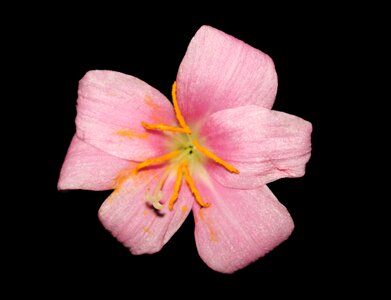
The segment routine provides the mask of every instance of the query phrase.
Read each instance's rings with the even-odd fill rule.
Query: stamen
[[[163,193],[162,191],[158,191],[157,193],[153,194],[148,194],[146,195],[146,199],[149,201],[156,210],[160,210],[164,207],[163,206],[160,202],[161,197],[162,199]]]
[[[197,149],[199,151],[212,160],[221,165],[229,171],[233,173],[239,174],[241,172],[238,170],[230,164],[226,162],[220,158],[216,155],[206,148],[202,147],[198,142],[197,140],[193,140],[193,144]]]
[[[137,173],[139,170],[154,164],[158,164],[172,159],[179,155],[182,152],[179,150],[175,150],[175,151],[168,153],[162,156],[146,160],[137,165],[134,171],[137,175]]]
[[[185,174],[185,179],[187,183],[197,202],[203,207],[209,207],[210,205],[210,204],[203,201],[194,183],[194,181],[190,174],[187,160],[186,160],[182,162],[183,166],[183,170]]]
[[[146,194],[146,198],[152,205],[156,210],[160,210],[163,209],[164,206],[160,203],[161,197],[162,199],[163,194],[162,190],[166,180],[171,170],[171,169],[169,166],[165,171],[163,175],[158,184],[154,190],[154,192],[150,194]]]
[[[183,172],[183,167],[184,163],[182,162],[177,169],[177,175],[174,187],[174,191],[169,201],[169,205],[168,206],[169,210],[172,210],[175,202],[176,202],[179,194],[180,187],[181,187]]]
[[[163,177],[159,182],[153,194],[147,194],[146,196],[148,201],[152,203],[153,207],[158,210],[162,209],[163,205],[159,202],[163,195],[162,189],[168,175],[176,166],[176,178],[173,193],[168,202],[168,206],[169,210],[173,210],[174,205],[178,198],[184,174],[186,182],[190,190],[201,207],[208,207],[211,205],[203,201],[198,190],[195,185],[194,181],[190,174],[188,162],[185,158],[193,154],[194,147],[201,153],[210,159],[219,164],[229,171],[237,174],[241,173],[235,167],[228,163],[206,148],[200,145],[198,141],[196,140],[191,141],[191,137],[189,136],[192,132],[188,125],[186,123],[178,105],[177,97],[176,82],[174,82],[172,88],[172,96],[175,115],[180,126],[171,126],[160,123],[156,124],[152,124],[141,122],[142,126],[148,130],[170,131],[173,132],[186,133],[187,142],[193,145],[185,147],[183,145],[183,140],[184,136],[177,137],[179,146],[182,145],[179,150],[173,151],[159,157],[148,159],[138,164],[133,172],[136,174],[140,170],[149,166],[162,163],[176,158],[176,160],[169,165]],[[126,136],[130,135],[127,131],[125,132],[120,131],[118,134]],[[119,179],[118,186],[122,183]],[[175,139],[176,134],[171,137]]]
[[[183,128],[170,126],[162,124],[150,124],[143,122],[141,122],[143,127],[150,130],[169,131],[176,132],[189,133],[190,135],[191,131],[189,128]]]
[[[178,121],[182,128],[186,129],[187,130],[186,134],[187,133],[191,134],[191,130],[186,123],[183,116],[182,115],[177,102],[176,91],[176,81],[174,81],[172,88],[172,96],[174,108],[175,114]]]
[[[153,207],[157,210],[161,210],[163,209],[163,205],[160,203],[158,199],[155,199],[157,200],[152,202]]]
[[[166,169],[157,186],[155,190],[155,192],[160,191],[162,190],[167,178],[170,173],[172,169],[171,167],[166,167]]]

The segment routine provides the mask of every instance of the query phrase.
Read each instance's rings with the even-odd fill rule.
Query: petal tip
[[[57,184],[57,190],[60,191],[68,190],[77,189],[77,187],[74,187],[71,182],[69,177],[65,175],[63,171],[61,171]]]
[[[62,183],[60,183],[60,180],[57,184],[57,190],[60,191],[66,190],[65,186],[64,188]]]

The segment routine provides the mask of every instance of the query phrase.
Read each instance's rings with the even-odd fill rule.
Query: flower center
[[[174,150],[161,156],[145,160],[137,165],[134,171],[136,175],[140,170],[152,165],[161,164],[168,164],[167,170],[160,181],[155,192],[151,195],[147,195],[147,199],[151,202],[154,207],[159,210],[164,208],[160,201],[163,194],[162,189],[165,181],[172,170],[176,170],[176,178],[173,192],[169,200],[168,206],[171,211],[178,198],[179,192],[184,178],[190,190],[201,207],[207,207],[211,205],[203,200],[199,192],[191,175],[191,171],[201,164],[206,158],[210,159],[219,164],[230,172],[240,174],[237,169],[200,144],[198,140],[198,135],[192,131],[185,121],[177,103],[176,92],[176,82],[174,82],[172,89],[172,95],[175,114],[180,126],[178,127],[161,124],[149,124],[142,121],[142,126],[146,129],[151,130],[155,130],[172,133],[178,135],[170,147]]]

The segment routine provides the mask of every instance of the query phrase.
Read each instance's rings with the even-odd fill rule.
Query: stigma
[[[170,137],[175,136],[170,144],[170,151],[161,156],[148,159],[138,164],[133,171],[134,175],[146,168],[152,166],[164,166],[166,169],[157,186],[152,193],[146,195],[146,200],[150,202],[155,209],[160,210],[165,206],[161,202],[163,195],[162,189],[169,174],[175,173],[175,181],[172,194],[168,201],[168,208],[171,212],[178,198],[181,187],[185,182],[196,201],[200,206],[205,208],[210,206],[211,204],[203,199],[200,193],[192,174],[198,170],[208,159],[213,161],[230,172],[240,174],[239,170],[219,157],[199,142],[199,138],[195,130],[193,130],[187,125],[178,105],[176,94],[176,82],[173,83],[172,90],[172,96],[175,114],[179,126],[171,126],[163,124],[152,124],[141,121],[141,125],[148,130],[153,130],[170,133]]]

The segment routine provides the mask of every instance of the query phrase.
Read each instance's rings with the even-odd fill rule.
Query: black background
[[[276,295],[288,293],[311,296],[314,290],[326,294],[347,286],[346,278],[354,269],[353,254],[345,248],[352,237],[351,225],[342,226],[344,216],[342,212],[346,192],[338,186],[344,175],[344,170],[334,172],[340,165],[336,156],[341,157],[344,150],[335,148],[339,141],[346,138],[335,124],[340,121],[340,115],[335,114],[335,107],[343,108],[348,100],[342,86],[346,84],[345,70],[349,67],[349,51],[342,46],[358,32],[354,26],[342,26],[343,15],[336,14],[325,16],[316,10],[312,13],[287,17],[267,11],[253,12],[251,7],[243,12],[225,13],[172,13],[152,14],[147,10],[122,11],[126,8],[118,7],[115,11],[96,13],[89,10],[78,15],[61,13],[61,9],[51,14],[34,18],[23,27],[23,36],[15,35],[26,52],[18,57],[27,61],[24,76],[28,79],[29,107],[34,118],[35,134],[26,136],[32,158],[27,165],[34,171],[29,180],[34,187],[27,205],[28,228],[17,261],[21,263],[15,276],[34,283],[30,289],[48,292],[48,286],[58,291],[72,293],[80,288],[90,293],[108,291],[124,293],[130,297],[132,291],[170,293],[186,288],[192,291],[256,291],[259,295],[270,290]],[[76,105],[78,82],[88,70],[97,69],[115,70],[138,77],[158,89],[169,98],[172,83],[190,40],[202,24],[211,25],[246,42],[270,55],[275,63],[279,80],[279,87],[274,109],[299,116],[313,123],[313,152],[304,177],[297,179],[283,179],[268,185],[277,197],[289,210],[297,226],[290,238],[262,259],[231,275],[219,274],[209,269],[198,256],[193,235],[194,222],[191,216],[163,249],[155,255],[133,256],[104,229],[97,218],[97,211],[110,192],[72,191],[58,192],[56,186],[62,163],[75,129]]]

